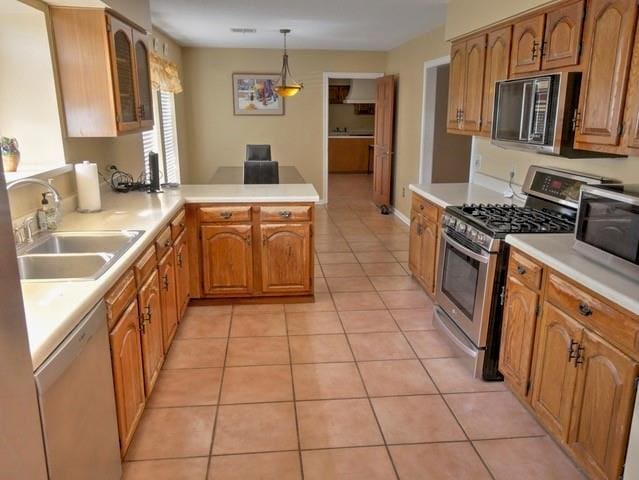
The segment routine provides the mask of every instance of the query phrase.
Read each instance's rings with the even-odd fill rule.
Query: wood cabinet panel
[[[176,240],[180,234],[184,231],[186,224],[186,212],[183,208],[173,219],[170,224],[172,240]]]
[[[625,129],[623,144],[627,153],[634,156],[638,154],[639,144],[639,25],[635,37],[635,38],[626,100],[624,121]]]
[[[387,75],[376,80],[376,101],[375,130],[373,168],[373,200],[376,206],[381,208],[382,212],[387,211],[391,203],[392,177],[393,173],[394,141],[395,93],[396,80],[393,75]]]
[[[584,14],[584,1],[580,0],[560,7],[549,12],[546,17],[546,22],[543,46],[542,69],[556,69],[579,64],[582,29]]]
[[[620,479],[625,456],[635,391],[635,379],[637,375],[637,364],[596,335],[587,331],[579,348],[577,383],[568,445],[580,462],[594,478]]]
[[[136,96],[137,101],[136,108],[140,127],[145,128],[149,128],[153,126],[153,93],[151,84],[150,67],[150,52],[148,36],[133,28],[132,33],[134,56]]]
[[[146,278],[155,270],[157,263],[156,252],[155,245],[151,245],[138,259],[134,266],[134,270],[136,279],[138,286],[143,284]]]
[[[175,240],[174,248],[176,275],[176,301],[178,309],[178,318],[182,318],[188,306],[190,298],[190,267],[189,246],[186,231],[183,231],[181,235]]]
[[[511,50],[510,71],[511,75],[536,72],[541,69],[541,50],[544,32],[545,18],[545,14],[541,14],[536,16],[523,19],[514,24]]]
[[[312,218],[312,206],[308,205],[307,206],[289,205],[279,205],[277,206],[264,206],[260,207],[260,220],[263,222],[282,222],[289,221],[293,222],[306,221],[310,221]]]
[[[413,208],[411,212],[411,217],[409,237],[409,268],[415,277],[419,279],[423,279],[422,270],[422,246],[421,237],[423,230],[423,217]]]
[[[436,205],[427,200],[424,199],[417,194],[413,194],[412,201],[412,208],[421,215],[430,221],[434,222],[438,222],[441,214],[441,209]]]
[[[311,225],[308,223],[292,224],[264,224],[260,226],[261,244],[261,264],[262,292],[276,294],[299,293],[310,292],[311,286],[311,263],[312,259],[311,242]]]
[[[481,130],[482,118],[482,108],[484,77],[485,60],[486,50],[486,35],[482,34],[468,40],[466,43],[466,58],[465,75],[464,98],[462,109],[462,127],[464,131],[473,132],[477,132]]]
[[[414,193],[412,200],[411,221],[409,239],[409,267],[415,278],[432,297],[435,293],[439,242],[439,221],[441,213],[440,208]]]
[[[206,223],[211,222],[218,223],[247,222],[251,221],[251,205],[231,205],[229,206],[221,206],[201,207],[199,210],[200,221]]]
[[[491,32],[487,36],[487,42],[482,105],[482,126],[481,131],[489,137],[492,127],[492,120],[494,104],[496,82],[507,79],[509,71],[511,42],[512,38],[512,27],[510,25]]]
[[[449,71],[449,98],[448,103],[447,126],[447,130],[461,130],[462,126],[461,121],[461,111],[463,107],[466,70],[466,41],[454,42],[451,47]]]
[[[138,295],[139,313],[142,332],[141,340],[143,359],[144,374],[146,397],[148,398],[151,394],[164,360],[163,336],[162,323],[162,307],[158,272],[155,269],[152,274],[139,290]]]
[[[124,311],[131,302],[137,296],[137,288],[133,271],[129,270],[124,274],[105,296],[104,300],[106,305],[108,326],[109,330],[113,328]]]
[[[438,224],[437,223],[425,220],[423,224],[423,231],[421,236],[422,244],[422,254],[421,258],[422,264],[422,276],[425,288],[432,295],[434,295],[435,289],[435,282],[437,266]]]
[[[374,143],[374,138],[328,138],[328,151],[329,173],[367,173],[369,170],[369,158],[372,153],[368,147]]]
[[[251,225],[202,225],[201,230],[203,274],[203,289],[206,294],[220,296],[245,295],[250,294],[253,289],[253,262]]]
[[[172,245],[172,238],[170,225],[164,228],[159,235],[155,238],[156,254],[157,258],[159,259],[164,257],[166,253]]]
[[[539,264],[528,257],[515,250],[511,250],[510,258],[508,268],[508,274],[519,279],[523,283],[532,289],[537,290],[541,287],[543,267]]]
[[[602,146],[615,146],[619,144],[624,103],[636,22],[637,4],[636,0],[590,0],[584,27],[584,45],[583,58],[584,70],[581,87],[575,139],[575,148],[589,149],[589,145]]]
[[[145,395],[139,320],[138,315],[138,301],[134,299],[129,305],[110,334],[111,354],[120,445],[121,456],[124,457],[145,407]]]
[[[577,371],[572,363],[583,335],[583,327],[577,322],[549,304],[544,304],[540,327],[539,342],[536,355],[535,376],[533,380],[532,406],[540,419],[548,429],[563,441],[566,441],[571,418],[573,398]]]
[[[538,308],[540,297],[537,292],[527,287],[515,277],[509,276],[507,280],[507,294],[504,307],[499,364],[499,369],[511,387],[522,397],[526,397],[530,386],[529,381],[531,369]]]
[[[160,293],[162,308],[162,325],[164,352],[168,352],[168,350],[177,330],[178,324],[178,311],[176,281],[175,258],[172,246],[158,264],[158,269],[160,284]]]

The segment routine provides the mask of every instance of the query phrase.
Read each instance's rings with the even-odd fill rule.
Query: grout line
[[[301,437],[299,425],[299,421],[297,407],[297,403],[295,385],[293,370],[292,355],[292,351],[290,343],[290,337],[288,334],[288,322],[285,315],[285,327],[287,334],[287,342],[289,357],[289,366],[290,378],[292,390],[293,402],[293,406],[297,438],[298,452],[298,458],[301,476],[301,480],[304,480],[304,471],[302,455],[301,450]]]

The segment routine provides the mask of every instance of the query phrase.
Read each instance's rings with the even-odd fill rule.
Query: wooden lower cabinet
[[[578,460],[594,478],[617,479],[620,475],[625,457],[629,431],[635,395],[635,381],[638,372],[636,363],[595,334],[586,330],[579,348],[579,356],[577,360],[577,377],[568,445]]]
[[[439,229],[439,223],[440,213],[439,208],[415,195],[413,202],[409,240],[409,267],[415,278],[432,297],[435,293],[436,285]]]
[[[311,283],[312,262],[310,249],[311,227],[310,223],[293,223],[289,224],[264,224],[260,225],[261,245],[261,265],[262,293],[278,293],[283,294],[309,291]]]
[[[529,381],[532,361],[535,331],[539,301],[539,293],[527,287],[514,276],[507,276],[507,293],[504,308],[501,337],[501,345],[499,361],[499,369],[511,388],[522,397],[526,397],[530,387]]]
[[[253,266],[252,225],[202,225],[201,230],[203,281],[204,292],[209,295],[220,296],[247,295],[253,291]]]
[[[160,281],[160,295],[162,307],[162,324],[164,352],[167,353],[169,348],[177,330],[178,324],[178,314],[177,295],[176,280],[175,259],[173,247],[170,247],[158,265],[158,269]]]
[[[140,419],[145,406],[145,398],[144,375],[143,371],[138,306],[137,300],[132,301],[110,333],[111,354],[119,434],[121,455],[124,457]]]
[[[374,138],[328,138],[328,151],[329,173],[368,173],[372,168],[372,148],[370,148],[374,142]]]
[[[142,333],[141,340],[143,359],[145,388],[147,398],[150,396],[158,376],[164,360],[163,334],[162,321],[162,304],[160,294],[159,276],[156,269],[139,290],[138,295],[140,321]]]
[[[189,248],[187,240],[186,232],[182,232],[176,239],[174,243],[174,247],[176,280],[176,299],[178,314],[178,318],[181,318],[184,314],[188,305],[191,296],[190,291],[190,278],[189,255]]]

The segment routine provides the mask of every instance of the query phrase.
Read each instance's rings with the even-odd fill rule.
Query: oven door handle
[[[490,255],[481,255],[471,250],[454,240],[444,232],[442,230],[442,237],[444,240],[455,248],[471,258],[485,264],[489,263],[490,259]]]

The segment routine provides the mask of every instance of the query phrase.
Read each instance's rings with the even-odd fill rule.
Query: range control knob
[[[459,223],[457,226],[457,231],[461,233],[465,233],[467,228],[466,224],[462,223]]]
[[[471,240],[471,241],[475,242],[477,239],[478,232],[474,229],[469,229],[469,235],[468,235]]]

